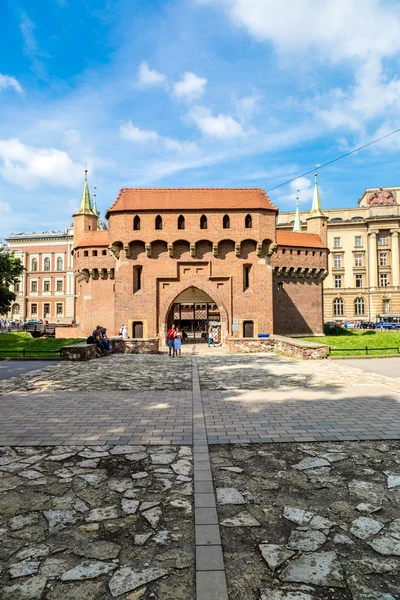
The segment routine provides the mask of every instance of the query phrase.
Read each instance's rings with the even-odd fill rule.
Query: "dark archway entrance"
[[[183,341],[187,343],[207,343],[209,328],[212,328],[212,335],[215,343],[220,343],[221,339],[221,330],[220,313],[216,304],[207,294],[198,288],[192,287],[179,294],[175,299],[171,307],[168,315],[167,324],[168,329],[173,324],[180,327],[183,332]]]

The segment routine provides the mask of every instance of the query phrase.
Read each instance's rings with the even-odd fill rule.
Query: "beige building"
[[[376,321],[378,315],[385,313],[400,313],[400,277],[399,244],[400,220],[400,186],[389,188],[372,188],[365,191],[354,208],[343,208],[324,210],[325,214],[328,218],[329,273],[324,282],[324,321],[356,320],[365,321]],[[278,217],[278,229],[289,230],[296,227],[294,212],[281,212]],[[300,212],[301,228],[305,230],[307,212]]]
[[[14,252],[16,257],[20,258],[25,268],[20,280],[13,289],[17,296],[6,318],[24,320],[35,318],[46,320],[50,323],[70,323],[75,317],[75,284],[72,253],[73,245],[73,228],[71,227],[63,231],[54,232],[26,233],[11,234],[6,240],[9,251]]]

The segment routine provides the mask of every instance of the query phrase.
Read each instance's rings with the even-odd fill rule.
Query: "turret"
[[[315,180],[313,198],[312,206],[311,211],[306,218],[307,222],[307,233],[318,234],[324,246],[327,246],[327,225],[328,217],[324,214],[322,210],[320,197],[317,178],[317,171],[315,174]]]
[[[95,213],[92,208],[88,185],[87,174],[87,170],[85,170],[85,179],[81,202],[79,210],[73,214],[74,224],[74,248],[82,238],[85,232],[90,230],[97,231],[97,218],[98,220],[97,212]]]
[[[296,201],[296,210],[293,228],[293,232],[302,232],[302,228],[301,223],[299,208],[299,196],[297,196]]]

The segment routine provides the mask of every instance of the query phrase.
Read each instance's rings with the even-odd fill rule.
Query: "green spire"
[[[293,228],[293,232],[302,232],[302,228],[301,223],[299,208],[299,198],[297,195],[296,202],[296,210],[294,223]]]
[[[317,172],[315,172],[315,181],[313,197],[312,208],[310,213],[308,217],[306,218],[319,217],[324,217],[327,216],[323,213],[321,205],[321,201],[319,191],[317,178],[318,176]]]
[[[97,208],[96,199],[96,191],[93,196],[93,199],[92,210],[98,217],[100,216],[100,212]],[[96,190],[96,186],[94,189]]]
[[[88,186],[87,173],[87,168],[85,171],[85,178],[84,185],[81,202],[80,207],[78,213],[93,213],[92,209],[89,190]]]

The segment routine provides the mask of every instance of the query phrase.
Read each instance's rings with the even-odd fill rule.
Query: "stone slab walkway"
[[[400,464],[399,453],[400,381],[327,361],[305,363],[272,355],[226,356],[190,355],[174,360],[164,356],[114,357],[86,364],[62,363],[0,383],[0,571],[0,599],[14,600],[178,600],[399,600],[400,545]]]

